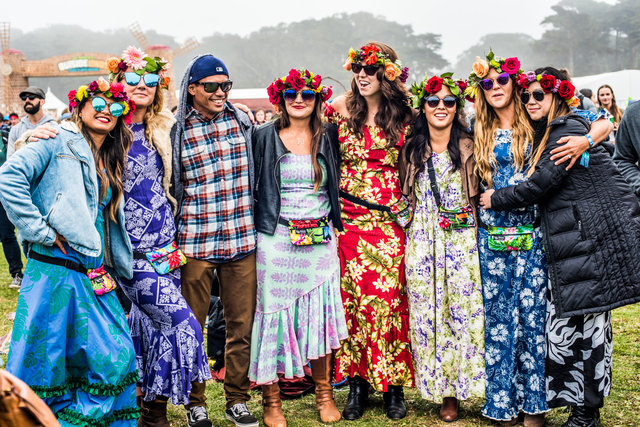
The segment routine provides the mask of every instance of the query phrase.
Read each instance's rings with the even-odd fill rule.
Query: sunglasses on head
[[[426,98],[426,104],[431,108],[437,108],[441,100],[446,108],[451,108],[455,107],[457,101],[456,97],[449,95],[442,98],[433,95]]]
[[[303,102],[308,102],[316,99],[316,93],[311,90],[296,91],[292,89],[288,89],[283,92],[283,97],[285,101],[290,103],[295,101],[300,93]]]
[[[124,72],[124,78],[126,82],[129,86],[137,86],[142,78],[147,87],[156,87],[159,82],[159,75],[151,73],[145,74],[143,76],[139,75],[134,72]]]
[[[26,101],[27,99],[32,100],[34,100],[39,97],[38,96],[31,94],[24,94],[19,96],[22,101]]]
[[[374,76],[377,72],[380,67],[379,65],[364,65],[364,66],[358,63],[352,63],[352,70],[354,74],[359,74],[361,70],[365,69],[364,70],[366,75],[370,76]]]
[[[197,82],[197,84],[202,85],[205,92],[209,93],[213,93],[217,92],[219,88],[224,92],[228,92],[231,90],[233,82],[230,80],[221,83],[215,82]]]
[[[119,102],[113,102],[108,105],[108,110],[112,116],[116,118],[122,115],[124,110],[124,106]],[[102,112],[108,104],[106,100],[102,98],[98,97],[94,97],[92,101],[92,106],[96,112]]]
[[[527,104],[532,96],[536,101],[541,102],[544,98],[545,94],[543,90],[537,89],[531,92],[527,91],[523,91],[521,94],[521,99],[522,103]]]
[[[492,89],[494,86],[494,80],[489,78],[480,81],[479,83],[483,90],[487,91]],[[495,80],[500,86],[504,86],[508,83],[510,78],[508,73],[501,73]]]

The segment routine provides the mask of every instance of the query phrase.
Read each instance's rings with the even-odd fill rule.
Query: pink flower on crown
[[[145,68],[148,62],[144,60],[145,54],[139,49],[133,46],[129,46],[123,53],[123,62],[130,67],[135,70],[140,70]]]

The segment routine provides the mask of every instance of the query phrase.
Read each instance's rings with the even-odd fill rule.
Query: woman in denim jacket
[[[121,85],[99,80],[69,93],[72,121],[65,124],[52,141],[32,143],[21,149],[0,169],[0,199],[10,219],[16,226],[28,259],[17,308],[7,369],[30,386],[46,402],[61,421],[72,424],[135,425],[138,414],[134,387],[138,378],[135,366],[135,353],[124,313],[112,289],[110,277],[101,266],[127,278],[132,276],[132,249],[124,227],[122,176],[125,156],[132,137],[123,120],[131,108]]]

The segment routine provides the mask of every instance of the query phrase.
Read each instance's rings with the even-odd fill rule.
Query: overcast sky
[[[176,1],[162,0],[151,1],[147,0],[116,2],[112,1],[48,0],[14,0],[3,6],[0,20],[10,22],[13,27],[26,31],[56,23],[76,24],[96,30],[126,27],[133,22],[139,22],[143,30],[155,29],[159,32],[174,36],[181,41],[191,36],[202,38],[215,32],[232,33],[246,35],[262,27],[313,18],[322,18],[336,13],[366,11],[400,23],[411,25],[416,33],[434,32],[441,35],[443,45],[441,54],[452,63],[462,51],[476,42],[478,38],[488,33],[503,32],[523,32],[537,38],[545,31],[540,22],[552,12],[550,7],[560,0],[513,1],[505,0],[485,0],[481,1],[463,0],[454,1],[440,0],[384,0],[357,1],[345,0],[288,0],[180,0]],[[602,0],[612,3],[616,0]]]

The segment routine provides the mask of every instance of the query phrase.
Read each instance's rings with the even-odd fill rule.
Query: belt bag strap
[[[384,212],[391,213],[391,211],[389,207],[368,202],[364,200],[351,195],[341,190],[340,191],[340,197],[353,203],[363,206],[367,208]]]
[[[86,275],[87,273],[87,269],[81,266],[79,263],[69,260],[43,255],[33,251],[29,251],[28,258],[30,258],[42,262],[55,265],[62,266],[68,269],[73,270]]]

